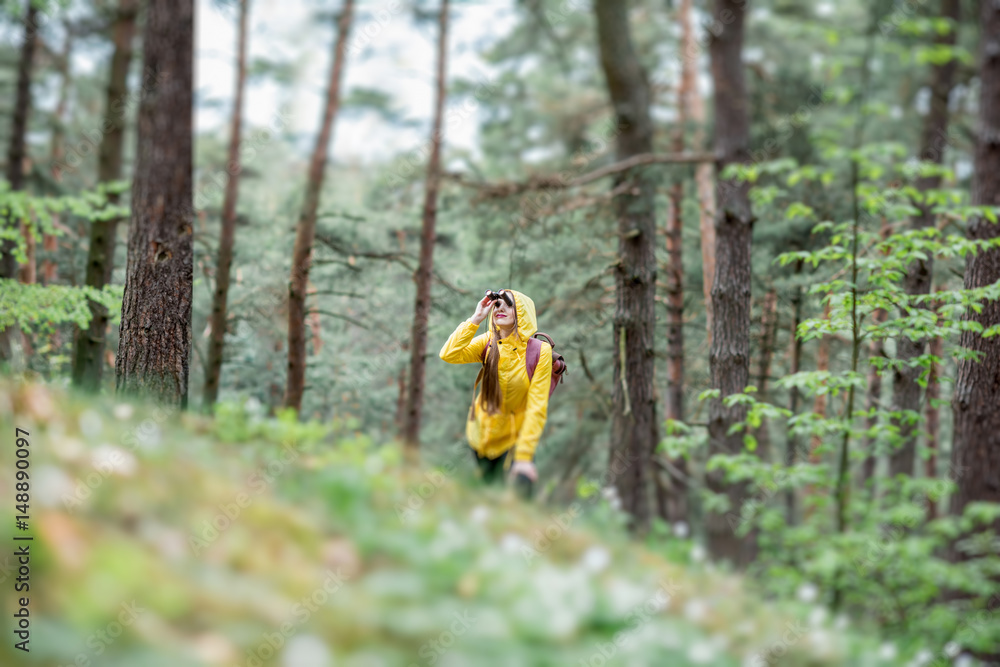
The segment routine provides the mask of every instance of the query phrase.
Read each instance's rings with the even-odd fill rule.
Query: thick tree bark
[[[122,179],[123,150],[125,129],[124,102],[127,96],[127,76],[132,56],[138,6],[138,0],[120,0],[113,33],[114,47],[105,99],[105,118],[102,127],[104,134],[100,146],[98,179],[102,184]],[[103,372],[105,341],[109,320],[107,310],[98,303],[90,301],[91,318],[88,328],[76,330],[72,375],[74,385],[90,391],[99,389]],[[87,285],[100,289],[110,282],[112,276],[118,217],[106,220],[96,220],[91,223],[85,281]],[[117,195],[110,195],[110,199],[117,201]]]
[[[630,514],[631,527],[640,534],[648,529],[651,511],[648,486],[650,458],[658,442],[658,427],[654,389],[654,340],[656,266],[655,249],[655,181],[648,171],[639,169],[616,176],[615,187],[631,183],[629,193],[616,196],[615,205],[618,222],[618,260],[615,266],[614,360],[612,401],[613,411],[609,477],[621,500],[623,509]],[[614,0],[596,0],[594,6],[601,63],[619,130],[616,151],[618,161],[651,151],[653,130],[649,112],[650,94],[648,82],[633,46],[628,19],[628,3]]]
[[[918,380],[924,368],[910,365],[925,352],[926,340],[921,339],[914,341],[901,336],[897,341],[897,360],[903,364],[902,368],[894,369],[892,411],[905,413],[891,420],[899,429],[901,444],[890,456],[890,476],[914,474],[918,421],[907,417],[919,416],[921,389]],[[955,57],[947,62],[932,66],[930,106],[923,128],[920,159],[941,165],[947,144],[948,100],[953,85],[958,62]],[[933,256],[924,260],[915,260],[908,266],[903,285],[909,295],[925,295],[929,293],[933,263]],[[941,17],[950,19],[951,29],[944,35],[937,35],[936,45],[951,46],[955,44],[960,15],[960,0],[941,0]],[[921,202],[916,204],[921,212],[910,221],[911,230],[921,230],[935,224],[931,205]],[[936,175],[918,179],[916,186],[920,192],[938,188],[942,179]]]
[[[987,338],[968,330],[961,334],[961,345],[982,355],[979,361],[959,360],[953,397],[954,435],[951,464],[958,478],[958,489],[952,497],[951,512],[960,515],[969,503],[977,501],[1000,502],[1000,399],[1000,335]],[[996,139],[1000,134],[1000,6],[984,1],[981,5],[982,46],[981,51],[979,123],[975,155],[975,179],[972,195],[973,205],[1000,207],[1000,143]],[[968,289],[991,285],[1000,280],[1000,249],[992,249],[969,257],[966,266],[964,285]],[[984,303],[981,312],[968,311],[966,318],[987,328],[1000,325],[1000,301]],[[979,218],[969,222],[967,230],[969,238],[979,240],[996,239],[1000,234],[1000,225]]]
[[[38,12],[31,0],[26,0],[25,29],[18,69],[16,94],[11,129],[11,137],[8,149],[6,178],[12,191],[22,190],[24,184],[23,166],[26,153],[26,134],[31,105],[31,81],[34,57],[37,41],[37,20]],[[11,240],[0,241],[0,279],[17,279],[18,269],[14,254],[15,242]],[[17,329],[10,327],[0,331],[0,360],[6,360],[10,358],[11,351],[10,347],[12,333]],[[8,219],[4,224],[9,225],[15,224]]]
[[[193,0],[150,0],[147,5],[144,44],[144,69],[159,75],[140,103],[135,173],[132,186],[132,212],[129,231],[128,257],[116,369],[117,392],[151,395],[165,402],[186,407],[191,333],[193,232],[192,173],[193,60],[194,20]]]
[[[300,215],[294,247],[289,287],[288,352],[288,363],[284,405],[300,412],[305,383],[306,345],[305,321],[306,313],[306,299],[318,208],[334,123],[339,109],[340,97],[340,85],[352,19],[354,0],[345,0],[338,22],[338,31],[329,76],[323,120],[311,160],[302,210]]]
[[[208,346],[203,393],[203,409],[210,410],[218,396],[227,324],[227,303],[233,252],[239,182],[241,169],[240,160],[241,133],[243,102],[246,73],[246,46],[249,0],[240,0],[239,9],[236,69],[234,101],[231,120],[227,167],[227,180],[222,211],[220,236],[215,276],[216,282],[210,319],[210,335]]]
[[[711,401],[709,417],[709,455],[738,453],[743,450],[743,433],[728,433],[732,425],[745,419],[745,406],[724,407],[722,398],[742,392],[749,383],[749,346],[751,279],[750,253],[753,221],[748,183],[723,179],[718,179],[715,256],[716,263],[712,286],[713,330],[710,357],[712,387],[720,391],[721,397]],[[725,27],[711,38],[710,51],[715,97],[714,103],[717,163],[717,177],[730,164],[746,162],[749,157],[749,106],[742,59],[742,50],[746,5],[738,0],[716,0],[714,16],[730,18]],[[747,483],[727,484],[720,470],[706,475],[707,487],[714,492],[727,494],[731,508],[727,514],[709,513],[706,517],[707,544],[713,558],[729,560],[737,567],[745,567],[756,555],[756,540],[753,531],[744,538],[734,532],[740,522],[741,506],[747,495]]]
[[[440,158],[443,135],[443,118],[447,89],[447,40],[449,4],[448,0],[443,0],[440,5],[436,82],[436,95],[428,163],[425,184],[419,264],[414,276],[416,286],[414,316],[412,326],[410,367],[406,406],[404,410],[402,437],[407,450],[412,457],[419,451],[426,358],[427,329],[431,300],[431,284],[433,276],[433,258],[438,194],[440,183]]]

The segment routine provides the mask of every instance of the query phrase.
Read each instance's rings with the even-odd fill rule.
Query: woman
[[[474,315],[459,325],[441,349],[440,358],[449,363],[482,363],[483,367],[473,389],[474,399],[466,425],[466,436],[486,482],[501,481],[503,470],[509,468],[522,494],[529,497],[538,474],[532,459],[546,420],[552,368],[552,351],[548,343],[541,341],[539,360],[530,381],[527,374],[526,359],[527,342],[537,331],[535,309],[532,299],[511,289],[487,294],[477,305]],[[488,332],[475,336],[479,323],[488,318]],[[482,392],[474,396],[481,377],[483,384]]]

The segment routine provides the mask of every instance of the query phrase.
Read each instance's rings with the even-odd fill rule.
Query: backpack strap
[[[541,340],[537,337],[544,337],[551,347],[554,347],[554,343],[549,335],[542,333],[537,333],[529,338],[526,344],[526,367],[529,383],[533,378],[534,372],[540,358],[541,348]],[[489,338],[482,354],[482,361],[485,362],[486,355],[489,348]]]
[[[529,382],[533,379],[533,375],[539,361],[541,348],[541,341],[533,336],[527,341],[526,348],[526,368]]]

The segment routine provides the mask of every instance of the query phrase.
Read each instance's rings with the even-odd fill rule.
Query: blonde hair
[[[484,408],[488,414],[497,414],[502,408],[503,398],[499,378],[499,347],[500,333],[494,318],[495,305],[490,311],[489,319],[491,336],[489,345],[484,363],[484,369],[482,395]],[[514,315],[514,325],[512,333],[520,338],[518,331],[518,321],[515,300]]]

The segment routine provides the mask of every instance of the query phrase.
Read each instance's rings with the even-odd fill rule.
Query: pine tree
[[[144,70],[158,73],[156,81],[140,102],[135,172],[132,185],[132,212],[129,232],[128,257],[116,369],[116,389],[121,392],[145,394],[186,408],[191,336],[193,229],[192,153],[194,0],[151,0],[147,6],[144,40]]]

